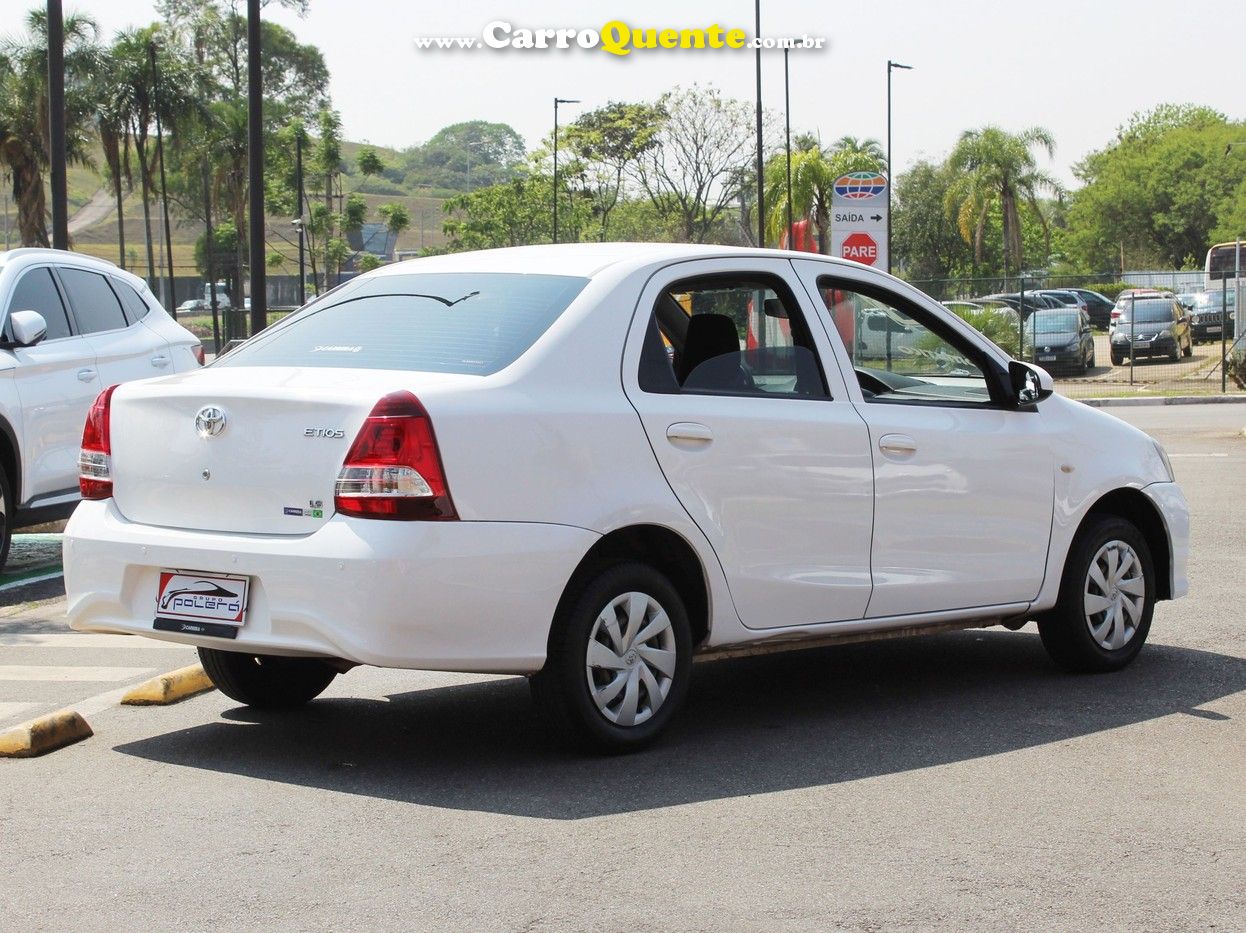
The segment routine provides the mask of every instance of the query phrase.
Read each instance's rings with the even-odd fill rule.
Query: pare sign
[[[841,258],[852,260],[867,265],[874,265],[880,256],[877,242],[868,233],[860,232],[855,232],[845,238],[841,247]]]

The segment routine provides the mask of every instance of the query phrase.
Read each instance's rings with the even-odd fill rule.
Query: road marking
[[[36,681],[66,683],[73,682],[111,682],[136,679],[150,672],[154,668],[65,666],[0,665],[0,681]]]
[[[4,721],[10,719],[15,718],[27,710],[32,708],[38,704],[24,702],[0,702],[0,721]]]
[[[89,633],[32,633],[30,634],[8,634],[0,635],[0,647],[34,647],[89,648],[110,647],[122,648],[163,647],[159,645],[145,645],[133,636]]]
[[[59,569],[55,571],[38,576],[25,578],[0,585],[0,592],[14,589],[60,578],[63,576],[63,571]]]

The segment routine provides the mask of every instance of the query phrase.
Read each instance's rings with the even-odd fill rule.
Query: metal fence
[[[917,281],[911,283],[941,301],[953,302],[1004,294],[1022,311],[1011,316],[1011,329],[995,330],[995,341],[1014,357],[1036,363],[1052,372],[1059,393],[1078,398],[1236,393],[1244,391],[1236,361],[1246,349],[1246,339],[1235,341],[1237,297],[1225,281],[1219,289],[1204,294],[1204,273],[1181,271],[1142,271],[1115,275],[1069,275],[996,278],[951,278]],[[1151,304],[1140,320],[1127,295],[1109,318],[1099,314],[1088,340],[1079,334],[1079,351],[1073,352],[1071,336],[1043,333],[1032,304],[1034,292],[1047,289],[1076,288],[1107,292],[1112,299],[1124,288],[1152,288],[1196,297],[1169,321],[1147,320],[1158,315]]]

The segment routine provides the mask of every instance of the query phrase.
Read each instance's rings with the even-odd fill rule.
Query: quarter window
[[[131,323],[142,319],[149,313],[150,307],[137,291],[128,284],[112,278],[111,285],[125,308],[127,318]]]
[[[818,289],[837,334],[848,350],[866,402],[894,402],[945,405],[991,405],[991,384],[981,352],[935,316],[880,291],[867,293],[824,276],[818,279]],[[990,316],[1001,312],[989,309],[979,313]]]
[[[718,394],[765,397],[822,398],[830,397],[809,328],[792,294],[779,279],[762,275],[718,275],[680,281],[664,289],[658,298],[648,324],[639,377],[641,390],[660,393]]]
[[[85,334],[125,328],[127,324],[121,304],[103,275],[78,269],[61,267],[59,273],[81,331]]]
[[[35,268],[27,273],[17,283],[9,308],[10,315],[15,311],[28,310],[35,311],[42,315],[47,324],[46,341],[70,336],[71,332],[65,308],[49,268]]]

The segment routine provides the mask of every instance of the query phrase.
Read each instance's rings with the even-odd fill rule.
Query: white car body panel
[[[77,459],[86,413],[99,392],[111,384],[200,368],[194,353],[199,339],[171,319],[157,303],[143,280],[105,261],[82,254],[48,249],[19,249],[0,253],[0,325],[11,310],[10,301],[20,278],[32,270],[47,267],[55,269],[70,267],[101,274],[134,289],[148,308],[146,316],[119,329],[42,341],[31,347],[0,349],[0,415],[13,431],[8,443],[16,448],[20,487],[11,490],[19,510],[72,502],[78,498]]]
[[[483,271],[581,275],[592,279],[561,316],[512,365],[486,377],[366,370],[223,366],[122,387],[113,395],[114,500],[82,504],[65,534],[70,624],[82,631],[125,632],[221,649],[322,655],[382,666],[507,672],[539,670],[555,606],[572,574],[593,545],[620,529],[653,525],[688,543],[704,573],[708,618],[702,649],[976,620],[986,623],[1021,618],[1052,605],[1070,541],[1087,512],[1103,495],[1126,488],[1154,503],[1171,535],[1171,595],[1185,592],[1185,506],[1150,438],[1094,410],[1053,396],[1030,411],[865,404],[846,352],[822,311],[813,283],[819,273],[881,285],[928,309],[1002,365],[1008,357],[954,316],[910,286],[857,264],[793,253],[651,244],[596,244],[511,249],[427,258],[385,267],[369,275]],[[710,269],[769,270],[787,280],[810,321],[832,395],[832,401],[646,394],[637,386],[637,362],[652,295],[662,283]],[[458,522],[388,522],[332,514],[333,481],[357,430],[376,399],[401,388],[416,393],[433,423]],[[236,641],[151,630],[157,576],[161,568],[252,576],[255,611]],[[195,411],[217,403],[234,415],[235,443],[212,450],[194,432]],[[715,436],[709,451],[678,449],[665,435],[679,421],[706,424]],[[879,459],[882,433],[910,434],[919,450],[910,461]],[[288,519],[278,509],[288,491],[292,504],[323,500],[323,517]],[[783,404],[782,430],[764,431],[751,416]],[[304,437],[309,426],[342,430],[342,438]],[[711,468],[713,456],[738,476]]]

